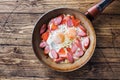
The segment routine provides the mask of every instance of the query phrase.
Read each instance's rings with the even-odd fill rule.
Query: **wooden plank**
[[[19,60],[21,61],[24,60],[22,61],[26,60],[30,60],[34,61],[38,60],[33,51],[31,45],[30,47],[28,46],[20,46],[22,47],[18,46],[2,46],[4,47],[0,47],[0,55],[1,53],[0,57],[1,59],[0,63],[3,64],[5,63],[1,61],[3,60],[9,62],[8,64],[12,64],[11,61],[12,60],[13,62],[17,62]],[[120,47],[119,49],[109,48],[96,48],[95,52],[91,60],[91,62],[104,62],[102,63],[107,62],[120,62],[120,56],[119,51],[120,53]]]
[[[63,79],[67,80],[71,80],[98,79],[120,79],[119,74],[120,76],[120,36],[119,38],[120,32],[120,10],[119,8],[120,2],[119,0],[115,0],[109,7],[107,7],[103,14],[98,17],[93,23],[97,36],[97,44],[96,49],[93,56],[89,62],[84,66],[82,68],[70,73],[60,73],[52,70],[48,68],[40,62],[39,61],[36,57],[32,49],[31,43],[32,31],[36,22],[42,14],[46,12],[51,9],[58,7],[66,7],[80,10],[81,12],[85,12],[88,8],[99,2],[99,0],[68,0],[70,1],[64,0],[13,0],[1,0],[0,3],[0,80],[54,80],[63,80]]]
[[[32,23],[32,25],[36,23],[36,22],[42,14],[29,14],[31,13],[25,14],[7,14],[3,13],[1,14],[0,15],[0,21],[1,27],[3,25],[6,20],[7,20],[7,21],[6,25],[9,26],[10,25],[14,27],[16,26],[17,28],[17,26],[20,27],[22,25],[31,25]],[[94,22],[93,24],[94,24],[95,29],[102,28],[114,28],[112,29],[116,28],[119,28],[120,24],[119,25],[120,17],[119,15],[114,15],[102,14],[98,17],[97,18]],[[7,17],[9,16],[9,18]],[[8,18],[8,21],[7,19]],[[105,20],[102,20],[103,19]]]
[[[30,35],[26,36],[26,34],[23,39],[21,35],[19,38],[19,35],[14,36],[14,38],[9,38],[9,35],[8,37],[7,35],[8,38],[0,38],[0,45],[2,46],[3,44],[3,46],[7,45],[12,46],[12,45],[19,46],[31,46],[32,43],[31,43],[31,33]],[[119,41],[120,37],[120,36],[115,36],[114,41],[112,36],[97,36],[97,47],[109,47],[114,48],[112,47],[117,48],[119,48],[120,46],[120,39]],[[28,36],[29,36],[30,36],[29,38]]]
[[[9,76],[16,77],[34,77],[38,78],[36,77],[40,78],[42,77],[43,78],[48,78],[46,77],[52,78],[50,77],[55,78],[53,77],[58,78],[65,78],[67,76],[69,78],[87,78],[102,79],[100,78],[111,79],[109,78],[115,79],[119,78],[119,72],[117,71],[115,71],[115,75],[111,70],[110,71],[107,65],[106,64],[102,65],[103,64],[95,65],[94,66],[94,62],[93,64],[88,64],[82,68],[70,73],[60,73],[52,70],[44,66],[42,68],[40,65],[36,66],[38,65],[32,66],[25,66],[23,67],[19,65],[15,65],[14,66],[10,65],[6,65],[5,67],[5,65],[1,66],[2,68],[2,70],[0,74],[2,76],[7,75],[5,76],[11,77]],[[111,69],[115,70],[113,66],[112,66],[113,68]],[[30,64],[28,63],[27,63],[28,65]],[[20,67],[18,68],[17,66],[18,66]],[[120,69],[118,68],[117,68],[118,70]],[[105,67],[102,67],[103,66]],[[76,75],[73,75],[74,74]]]
[[[74,0],[76,1],[71,0],[67,1],[68,0],[64,0],[60,1],[62,0],[56,0],[58,1],[54,0],[50,1],[52,0],[38,0],[40,1],[34,0],[28,0],[30,1],[26,0],[28,1],[23,0],[19,1],[13,0],[9,1],[7,0],[5,1],[0,1],[0,12],[12,12],[27,13],[43,13],[51,9],[58,7],[66,7],[71,8],[78,9],[82,12],[84,12],[89,8],[99,2],[99,0],[85,0],[87,1],[79,0]],[[107,13],[112,14],[119,14],[120,10],[119,7],[120,3],[119,5],[119,0],[114,0],[116,1],[112,3],[104,12],[104,13],[109,14]],[[5,6],[4,7],[4,8],[1,7]]]
[[[17,57],[18,55],[18,57],[22,56],[24,56],[23,60],[24,59],[26,59],[27,58],[28,60],[30,55],[32,59],[34,57],[34,53],[32,49],[32,46],[1,46],[0,49],[0,55],[1,53],[0,57],[6,56],[13,55]],[[96,48],[94,53],[94,57],[99,58],[104,58],[104,56],[108,58],[119,58],[120,56],[119,51],[120,53],[120,48]],[[21,59],[23,57],[19,58]]]

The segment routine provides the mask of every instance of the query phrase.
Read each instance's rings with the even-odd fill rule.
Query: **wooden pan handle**
[[[105,9],[108,5],[114,1],[116,0],[101,0],[100,2],[89,9],[88,10],[85,14],[90,21],[92,21]]]

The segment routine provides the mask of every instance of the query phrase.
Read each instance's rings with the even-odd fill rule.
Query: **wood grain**
[[[1,0],[0,3],[0,80],[73,80],[104,79],[120,79],[120,35],[120,4],[120,0],[116,0],[108,7],[105,10],[93,23],[93,25],[95,29],[97,37],[97,44],[96,49],[93,56],[89,62],[86,65],[79,69],[75,71],[68,73],[63,73],[57,72],[48,68],[39,61],[36,57],[32,49],[31,41],[32,33],[34,26],[41,15],[46,12],[52,9],[60,7],[66,7],[75,9],[79,10],[84,13],[89,8],[95,4],[99,2],[99,0]]]

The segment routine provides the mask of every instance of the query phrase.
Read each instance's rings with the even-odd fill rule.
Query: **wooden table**
[[[47,67],[40,62],[39,61],[36,57],[32,49],[31,43],[32,31],[36,22],[42,14],[43,14],[49,10],[52,9],[60,7],[66,7],[76,9],[82,11],[80,12],[85,12],[86,10],[100,1],[101,0],[0,0],[0,80],[52,80],[71,80],[98,79],[120,79],[120,0],[117,0],[114,2],[108,7],[105,10],[93,23],[96,32],[97,38],[97,46],[94,54],[90,61],[84,66],[81,68],[77,70],[72,72],[66,73],[57,72],[47,68]]]

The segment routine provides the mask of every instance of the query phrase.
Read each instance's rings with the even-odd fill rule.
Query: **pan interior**
[[[85,64],[86,64],[93,54],[96,44],[96,37],[94,29],[91,23],[86,17],[86,16],[78,11],[73,9],[63,8],[58,8],[60,9],[55,9],[50,11],[46,13],[40,18],[35,26],[34,31],[33,29],[32,42],[33,49],[36,55],[41,62],[51,68],[57,71],[63,72],[67,72],[75,70],[81,67]],[[69,14],[73,15],[79,19],[80,19],[83,26],[87,29],[90,39],[90,45],[89,47],[83,56],[78,60],[71,64],[72,63],[64,64],[58,64],[54,62],[49,58],[46,57],[43,52],[43,49],[39,48],[39,45],[41,41],[40,34],[39,32],[42,25],[44,24],[48,24],[48,23],[51,19],[60,15],[62,14]]]

